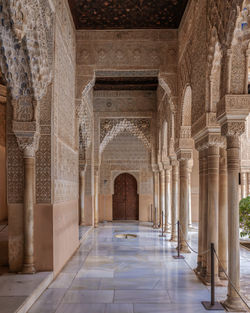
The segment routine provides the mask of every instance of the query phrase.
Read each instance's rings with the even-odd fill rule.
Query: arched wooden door
[[[137,182],[135,178],[131,175],[127,173],[125,173],[118,176],[115,180],[114,184],[113,207],[113,220],[139,220],[139,198],[137,192]]]

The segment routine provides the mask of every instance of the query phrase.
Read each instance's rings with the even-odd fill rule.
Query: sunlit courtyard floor
[[[197,278],[192,269],[196,266],[196,256],[190,253],[185,260],[175,260],[171,257],[176,254],[175,244],[159,237],[159,231],[152,230],[149,224],[123,223],[106,223],[91,232],[72,258],[55,280],[32,307],[28,313],[135,313],[159,313],[172,312],[199,313],[206,312],[200,301],[208,301],[210,297],[209,287],[203,285]],[[130,239],[121,239],[114,236],[122,233],[136,234],[138,238]],[[191,245],[197,246],[197,231],[195,229],[191,234]],[[218,293],[220,299],[224,299],[226,292],[225,288],[221,288]],[[246,255],[246,260],[250,262]]]

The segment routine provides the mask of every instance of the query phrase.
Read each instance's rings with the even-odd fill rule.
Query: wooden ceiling
[[[156,90],[158,85],[158,78],[156,77],[101,77],[97,77],[95,83],[94,90]]]
[[[164,28],[173,29],[178,28],[187,4],[188,0],[68,0],[72,13],[75,24],[77,29],[155,29]]]

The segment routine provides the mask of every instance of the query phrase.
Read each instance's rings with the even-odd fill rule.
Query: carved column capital
[[[216,146],[220,148],[225,148],[226,146],[226,141],[225,137],[221,136],[221,134],[219,133],[209,133],[209,131],[206,135],[196,140],[195,145],[195,146],[198,151],[202,151],[212,146]]]
[[[227,136],[237,136],[237,137],[243,134],[245,130],[245,120],[238,120],[240,121],[234,120],[230,120],[232,121],[228,121],[222,125],[221,130],[222,135]]]
[[[177,159],[178,161],[189,160],[193,158],[193,151],[190,149],[181,149],[177,151]]]
[[[37,130],[37,122],[35,121],[29,122],[13,121],[13,131],[16,136],[19,148],[24,152],[24,157],[34,157],[36,152],[38,149],[40,134]]]

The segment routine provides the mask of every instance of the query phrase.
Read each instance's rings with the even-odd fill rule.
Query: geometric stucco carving
[[[102,153],[107,144],[115,137],[120,133],[124,131],[128,131],[134,135],[138,138],[141,139],[147,148],[150,148],[150,141],[151,143],[150,134],[150,130],[151,120],[144,118],[132,118],[120,119],[114,118],[112,119],[101,119],[100,124],[100,153]]]

